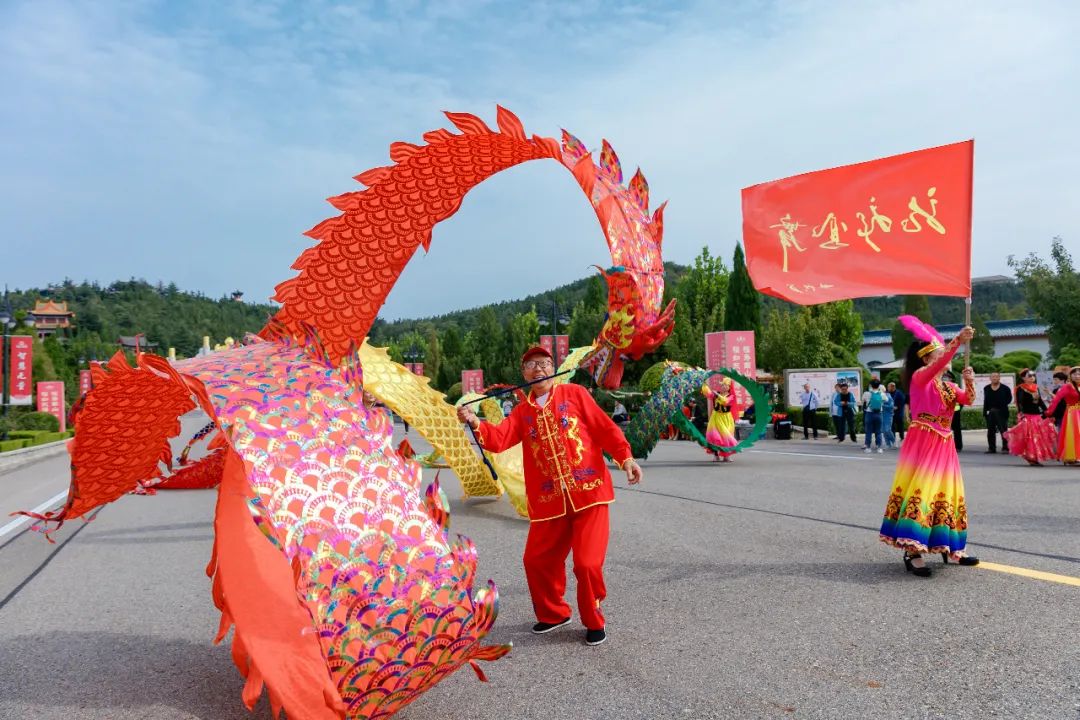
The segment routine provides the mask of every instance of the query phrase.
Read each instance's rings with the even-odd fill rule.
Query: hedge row
[[[59,441],[73,436],[73,431],[59,432],[35,431],[11,431],[9,435],[10,440],[0,441],[0,453]]]
[[[965,430],[971,430],[986,429],[985,417],[980,408],[964,408],[961,414],[961,427]],[[831,432],[835,432],[832,419],[826,412],[820,410],[817,414],[816,423],[819,429],[824,428]],[[802,427],[802,407],[790,407],[786,410],[793,426]],[[858,412],[855,417],[857,434],[863,432],[863,413]],[[1010,407],[1009,422],[1010,428],[1016,424],[1017,416],[1017,411],[1015,407]]]

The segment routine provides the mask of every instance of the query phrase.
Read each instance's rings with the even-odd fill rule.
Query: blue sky
[[[974,275],[1005,273],[1008,253],[1046,252],[1054,234],[1078,250],[1080,123],[1080,4],[1065,2],[904,2],[610,3],[588,2],[189,2],[4,0],[0,5],[0,244],[0,282],[23,288],[68,278],[106,282],[136,276],[218,296],[239,287],[250,301],[268,298],[308,241],[301,233],[335,211],[323,199],[358,187],[351,176],[388,161],[387,146],[446,124],[440,110],[470,111],[493,122],[497,102],[517,112],[529,132],[556,137],[563,126],[595,148],[607,137],[629,172],[640,165],[650,182],[654,203],[667,198],[665,258],[686,264],[705,246],[728,259],[741,231],[739,189],[761,181],[975,137]],[[436,228],[431,254],[417,253],[387,301],[386,318],[423,316],[521,296],[577,279],[608,259],[600,228],[571,177],[554,163],[540,162],[511,169],[473,190],[456,216]]]

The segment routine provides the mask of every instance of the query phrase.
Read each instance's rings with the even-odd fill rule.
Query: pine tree
[[[911,295],[905,296],[902,314],[913,315],[928,324],[932,324],[932,317],[928,298],[924,295]],[[910,343],[914,340],[914,336],[909,332],[896,319],[892,328],[892,344],[895,357],[903,357]]]
[[[733,262],[733,267],[727,289],[727,295],[724,312],[724,330],[753,330],[756,337],[761,337],[761,300],[758,292],[753,285],[746,268],[743,250],[740,243],[736,243]]]

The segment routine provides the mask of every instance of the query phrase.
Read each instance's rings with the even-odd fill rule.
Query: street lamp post
[[[569,323],[569,318],[565,316],[560,317],[556,300],[553,298],[551,304],[551,319],[539,318],[540,323],[551,326],[552,350],[554,361],[554,367],[557,369],[560,365],[561,359],[559,358],[558,339],[558,326],[560,318],[564,324]]]
[[[2,326],[3,339],[2,346],[2,375],[0,375],[0,383],[2,383],[2,409],[0,415],[7,418],[10,399],[9,392],[10,376],[10,330],[15,324],[14,317],[9,298],[7,286],[5,286],[3,304],[0,308],[0,326]],[[8,440],[7,425],[5,422],[0,435],[0,440]]]
[[[403,352],[403,356],[406,361],[412,365],[414,365],[420,361],[424,357],[422,352],[414,341],[408,350]],[[415,372],[415,366],[409,369],[413,372]]]

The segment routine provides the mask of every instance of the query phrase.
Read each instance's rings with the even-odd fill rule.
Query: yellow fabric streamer
[[[502,491],[473,449],[469,440],[457,418],[454,406],[446,402],[444,394],[431,387],[429,379],[415,374],[391,360],[386,350],[371,345],[365,341],[360,348],[359,355],[362,368],[364,388],[414,427],[447,462],[461,482],[465,497],[484,496],[500,496]]]

